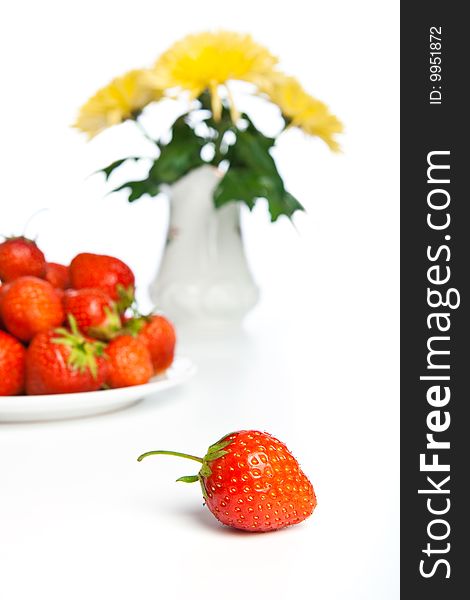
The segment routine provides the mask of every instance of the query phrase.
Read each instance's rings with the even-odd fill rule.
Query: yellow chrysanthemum
[[[106,86],[102,88],[81,107],[78,117],[74,126],[87,134],[91,138],[107,128],[120,123],[132,117],[151,102],[160,99],[162,95],[161,91],[149,84],[144,70],[132,70],[127,73],[114,79]]]
[[[199,96],[205,89],[210,89],[213,102],[213,111],[216,118],[220,115],[221,106],[217,88],[228,81],[237,80],[256,82],[259,77],[270,71],[277,62],[276,58],[264,47],[255,42],[251,36],[227,31],[218,31],[189,35],[174,44],[158,59],[150,73],[151,82],[159,89],[168,89],[175,88],[189,91],[191,98]]]
[[[270,77],[265,78],[259,89],[266,94],[272,102],[278,105],[282,113],[290,120],[293,125],[298,127],[310,135],[320,137],[333,151],[339,151],[340,147],[334,136],[343,131],[343,124],[329,110],[327,105],[307,93],[296,79],[278,72],[273,72]]]

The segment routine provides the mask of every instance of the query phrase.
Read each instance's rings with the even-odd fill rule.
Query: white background
[[[289,189],[306,205],[309,214],[296,217],[296,230],[284,219],[271,226],[264,205],[243,217],[249,259],[262,292],[262,301],[247,319],[244,332],[198,342],[184,338],[180,346],[198,362],[199,375],[186,386],[109,416],[58,423],[0,426],[0,596],[2,600],[200,599],[211,597],[286,600],[299,596],[321,600],[389,600],[398,596],[398,2],[355,1],[219,2],[212,0],[165,2],[140,0],[4,3],[0,16],[0,52],[2,57],[0,233],[20,233],[30,214],[48,207],[27,226],[27,234],[36,235],[50,260],[66,262],[81,250],[117,254],[136,271],[142,304],[147,304],[146,289],[157,267],[167,216],[165,198],[144,199],[129,207],[123,196],[108,196],[101,177],[85,179],[94,170],[125,152],[143,151],[138,135],[127,124],[88,143],[69,127],[80,104],[101,85],[127,69],[148,65],[172,42],[186,33],[218,27],[250,32],[281,58],[281,68],[299,77],[310,92],[327,102],[346,125],[342,156],[334,156],[319,142],[292,131],[279,142],[276,157]],[[163,457],[139,464],[134,460],[140,452],[159,446],[198,454],[227,431],[255,427],[272,432],[289,445],[316,488],[319,504],[312,518],[297,527],[266,535],[238,534],[221,527],[202,506],[198,487],[173,483],[176,477],[190,473],[193,465]]]

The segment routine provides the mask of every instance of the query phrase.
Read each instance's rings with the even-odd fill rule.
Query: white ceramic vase
[[[235,201],[220,208],[214,208],[213,193],[222,174],[212,166],[202,166],[190,172],[169,188],[170,204],[170,221],[167,241],[158,273],[150,288],[150,295],[157,308],[165,312],[175,323],[206,327],[211,326],[221,327],[239,324],[248,311],[257,303],[259,293],[249,269],[244,250],[240,226],[240,206]]]

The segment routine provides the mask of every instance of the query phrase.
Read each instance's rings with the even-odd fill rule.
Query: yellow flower
[[[158,59],[150,73],[151,82],[159,89],[175,88],[189,91],[191,98],[195,98],[208,88],[211,93],[215,119],[220,116],[221,104],[218,92],[218,86],[230,80],[241,80],[255,83],[257,78],[270,71],[277,62],[276,58],[264,47],[255,42],[251,36],[227,31],[217,31],[189,35],[174,44]]]
[[[135,116],[150,102],[160,99],[162,95],[161,91],[148,84],[144,70],[132,70],[127,73],[114,79],[106,86],[102,88],[81,107],[74,127],[88,134],[90,139],[103,130]]]
[[[319,137],[334,151],[339,151],[340,147],[334,135],[343,132],[343,124],[329,110],[327,105],[307,93],[296,79],[275,70],[271,75],[263,79],[259,87],[260,91],[265,93],[273,103],[277,104],[284,116],[288,118],[291,124],[298,127],[310,135]]]

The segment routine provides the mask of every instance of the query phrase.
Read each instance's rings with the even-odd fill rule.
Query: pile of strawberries
[[[144,384],[154,375],[164,372],[173,362],[176,337],[172,324],[164,316],[153,314],[144,316],[137,312],[134,299],[135,279],[133,272],[124,262],[114,257],[89,253],[78,254],[68,266],[47,262],[44,255],[35,242],[24,237],[11,237],[0,243],[0,395],[74,393]]]

